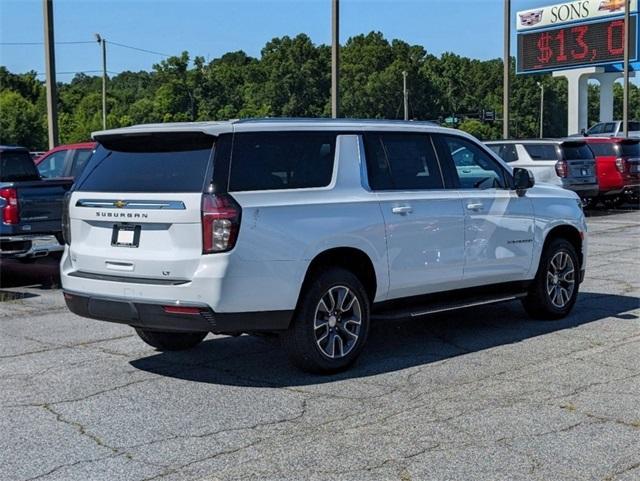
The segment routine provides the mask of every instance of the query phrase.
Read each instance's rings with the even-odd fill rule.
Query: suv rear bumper
[[[600,194],[602,196],[612,196],[624,194],[625,195],[636,195],[640,194],[640,184],[629,184],[619,188],[611,189],[605,191],[601,191]]]
[[[563,181],[563,187],[576,193],[579,197],[583,198],[590,198],[598,196],[600,192],[599,188],[597,183],[593,184],[573,184]]]
[[[152,330],[176,332],[206,332],[223,333],[279,331],[287,329],[293,315],[293,311],[240,312],[236,313],[216,313],[208,306],[204,304],[186,303],[168,303],[132,301],[127,299],[96,296],[89,296],[64,290],[64,295],[67,306],[71,312],[83,317],[110,322],[126,324],[135,327]],[[198,309],[198,313],[188,314],[180,314],[166,313],[164,306],[194,307]]]

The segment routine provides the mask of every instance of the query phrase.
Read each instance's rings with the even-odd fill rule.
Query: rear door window
[[[546,161],[553,160],[558,160],[558,155],[555,144],[533,144],[527,143],[523,145],[527,153],[528,153],[532,160]]]
[[[378,133],[380,134],[365,134],[365,145],[369,185],[374,190],[421,190],[444,189],[444,180],[429,136],[424,134]]]
[[[490,147],[489,148],[506,162],[514,162],[518,160],[518,156],[515,144],[491,144],[486,146]]]
[[[138,193],[201,192],[204,186],[214,138],[200,133],[165,134],[147,134],[129,137],[115,136],[102,139],[94,155],[91,156],[77,183],[79,191],[126,193]]]
[[[229,180],[229,191],[245,191],[313,188],[324,187],[330,184],[333,172],[336,134],[332,132],[260,132],[256,133],[238,133],[234,135]]]
[[[560,146],[562,151],[564,160],[584,160],[593,159],[593,154],[591,150],[586,143],[564,143]]]
[[[627,129],[630,131],[640,131],[640,122],[629,122],[628,125],[629,128]]]
[[[40,176],[28,152],[14,151],[0,152],[0,181],[5,182],[14,182],[39,180]]]

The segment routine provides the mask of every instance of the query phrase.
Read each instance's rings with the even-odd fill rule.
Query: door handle
[[[483,204],[481,203],[471,203],[467,204],[467,210],[477,211],[482,210],[483,206]]]
[[[402,206],[397,206],[392,208],[392,213],[402,215],[404,215],[412,212],[412,207],[408,205],[404,205]]]

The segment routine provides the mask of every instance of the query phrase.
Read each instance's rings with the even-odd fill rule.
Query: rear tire
[[[335,373],[346,369],[355,361],[361,352],[368,336],[370,321],[370,302],[363,284],[352,272],[341,268],[331,268],[317,274],[303,291],[293,320],[288,330],[281,335],[281,341],[292,363],[304,371],[321,374]]]
[[[137,334],[147,344],[161,351],[176,351],[189,349],[194,347],[200,343],[206,336],[208,332],[172,332],[156,331],[138,328],[135,328]]]
[[[579,283],[579,273],[581,268],[576,251],[573,245],[565,239],[559,238],[551,241],[544,250],[541,257],[538,271],[526,297],[521,301],[527,313],[535,319],[554,320],[567,316],[572,309],[577,299]]]

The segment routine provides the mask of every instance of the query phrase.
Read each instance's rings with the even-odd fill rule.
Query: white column
[[[591,77],[599,81],[600,87],[600,103],[599,122],[606,122],[613,121],[613,113],[614,103],[613,86],[616,79],[621,78],[622,74],[618,72],[611,72],[607,73],[596,74]]]
[[[588,79],[595,74],[605,73],[603,67],[588,67],[586,68],[575,69],[560,71],[553,71],[553,77],[566,77],[568,82],[568,130],[567,135],[571,135],[579,133],[588,127]]]

